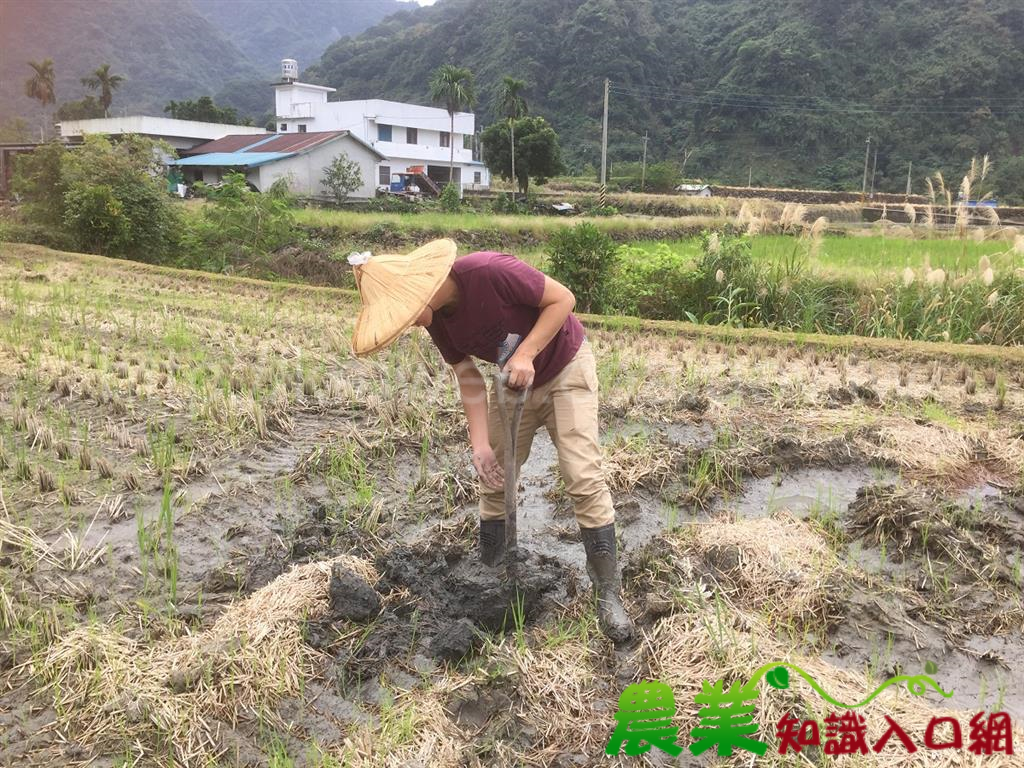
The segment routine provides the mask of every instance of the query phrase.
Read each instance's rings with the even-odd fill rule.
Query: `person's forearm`
[[[483,376],[475,366],[468,366],[457,372],[460,394],[467,420],[471,446],[474,451],[489,447],[489,435],[487,419],[487,403],[486,386]]]
[[[527,355],[532,360],[541,352],[561,329],[574,306],[575,300],[571,295],[565,299],[552,303],[542,309],[532,330],[521,343],[517,351]]]

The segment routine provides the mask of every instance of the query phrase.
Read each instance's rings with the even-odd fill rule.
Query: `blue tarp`
[[[276,152],[224,152],[199,155],[180,159],[171,164],[179,166],[211,166],[234,167],[254,167],[293,156],[298,153]]]

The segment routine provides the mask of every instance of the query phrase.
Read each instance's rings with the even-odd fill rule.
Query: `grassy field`
[[[296,212],[297,222],[301,225],[329,232],[334,236],[358,239],[362,237],[385,241],[391,236],[418,239],[449,236],[461,241],[484,242],[512,238],[514,242],[537,243],[545,241],[554,232],[580,221],[556,216],[497,215],[489,213],[455,213],[427,212],[414,214],[357,212],[319,209],[302,209]],[[728,222],[724,217],[700,216],[685,217],[609,216],[586,219],[618,241],[640,240],[645,234],[652,237],[673,236],[678,237],[699,232],[703,229],[725,226]]]
[[[934,268],[941,268],[949,272],[962,272],[976,269],[982,256],[988,256],[996,269],[1012,269],[1024,265],[1021,254],[1009,254],[1006,242],[1000,239],[981,242],[947,238],[908,239],[887,237],[876,234],[866,234],[857,236],[825,236],[820,248],[809,257],[809,268],[823,274],[855,278],[870,281],[897,276],[907,267],[917,270],[922,269],[927,261]],[[807,251],[806,245],[790,235],[759,235],[752,238],[752,255],[756,261],[766,264],[777,264]],[[700,253],[700,241],[692,238],[668,244],[672,251],[696,260]],[[634,247],[651,251],[661,246],[660,242],[646,241],[633,244]]]
[[[497,766],[634,765],[636,759],[603,757],[621,690],[634,680],[662,680],[674,689],[680,745],[690,745],[702,681],[744,682],[765,663],[797,664],[839,701],[859,701],[896,673],[921,674],[927,661],[950,698],[890,686],[865,711],[869,744],[881,737],[889,714],[921,745],[924,727],[935,714],[955,717],[965,732],[980,709],[1023,716],[1024,384],[1018,350],[808,336],[585,316],[598,361],[605,470],[616,504],[626,603],[641,635],[635,644],[615,650],[598,632],[577,536],[550,442],[540,433],[523,472],[520,531],[531,579],[511,601],[507,584],[475,563],[476,498],[463,417],[450,377],[423,331],[414,330],[377,358],[356,360],[347,349],[357,307],[352,292],[244,280],[5,244],[0,270],[0,764],[35,766]],[[769,748],[760,765],[793,765],[777,752],[775,725],[785,711],[823,720],[829,706],[795,674],[787,691],[760,685],[753,715]],[[870,765],[950,766],[974,759],[964,750],[903,752],[890,745]],[[741,751],[707,765],[747,766],[751,755]],[[993,755],[985,766],[1018,766],[1017,757]]]

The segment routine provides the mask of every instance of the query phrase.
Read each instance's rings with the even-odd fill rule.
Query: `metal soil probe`
[[[494,376],[494,385],[498,407],[504,431],[504,495],[505,517],[505,556],[506,574],[513,578],[518,562],[517,521],[517,494],[518,482],[517,437],[524,408],[531,389],[526,387],[519,391],[515,400],[511,417],[507,411],[508,396],[506,390],[508,374],[499,371]]]

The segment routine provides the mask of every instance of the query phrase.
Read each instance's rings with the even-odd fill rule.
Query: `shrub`
[[[14,160],[14,173],[12,179],[12,191],[23,205],[23,213],[31,223],[42,226],[62,227],[64,218],[64,196],[66,185],[62,175],[62,164],[67,151],[59,141],[54,140],[39,147],[30,153],[17,155]]]
[[[511,197],[508,193],[502,192],[496,196],[492,203],[492,212],[499,214],[507,214],[516,213],[516,206]]]
[[[361,170],[358,162],[350,159],[346,153],[342,153],[335,157],[331,164],[323,169],[324,173],[322,183],[336,203],[340,204],[344,202],[352,192],[356,191],[362,184]]]
[[[570,288],[576,295],[578,308],[584,312],[601,312],[607,300],[610,279],[616,256],[616,246],[611,238],[591,224],[584,223],[576,226],[557,231],[550,239],[547,252],[552,277]]]
[[[180,219],[166,192],[163,158],[172,152],[167,145],[132,135],[115,144],[100,136],[87,136],[82,147],[67,153],[61,158],[61,181],[64,185],[62,220],[64,229],[82,250],[149,261],[159,260],[179,244]]]
[[[200,188],[211,201],[192,222],[188,236],[188,250],[191,255],[190,265],[226,272],[230,261],[273,251],[293,241],[296,235],[288,196],[279,194],[262,194],[250,189],[242,173],[227,174],[220,188]]]
[[[393,212],[402,213],[415,212],[420,210],[422,206],[421,202],[389,194],[384,194],[369,200],[366,204],[366,209],[370,211],[381,212]]]
[[[459,189],[457,185],[450,182],[445,187],[440,197],[440,203],[442,210],[448,213],[454,213],[460,211],[461,203]]]

